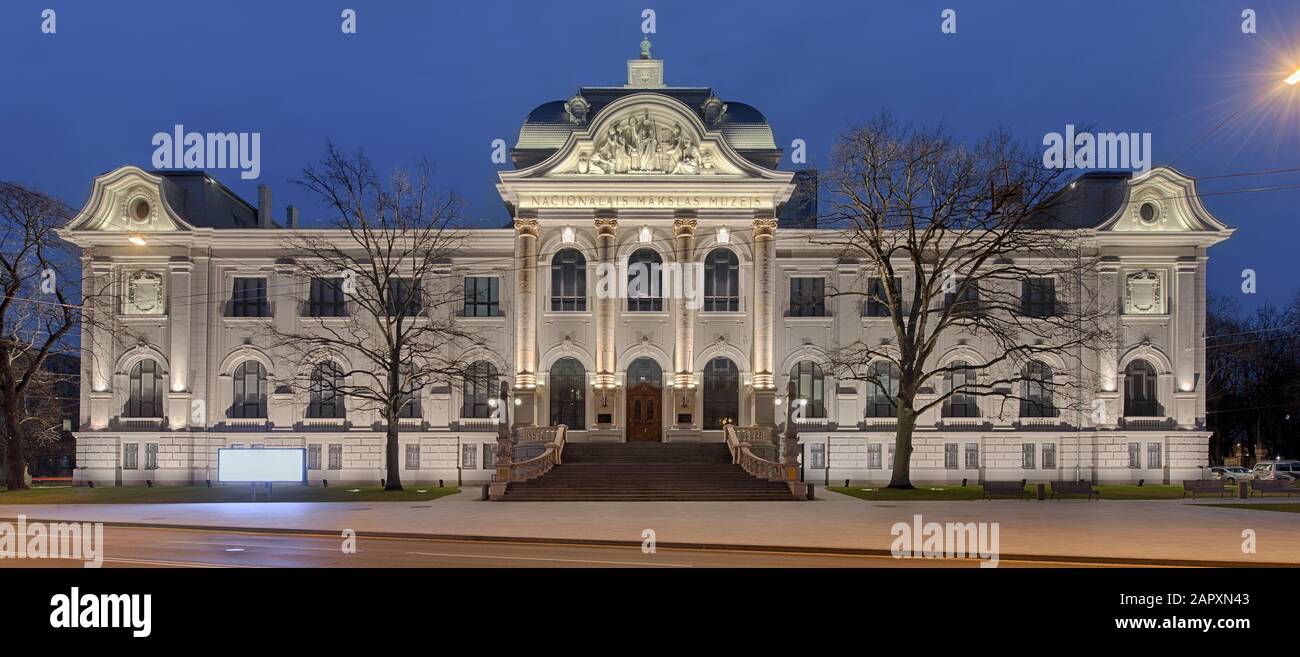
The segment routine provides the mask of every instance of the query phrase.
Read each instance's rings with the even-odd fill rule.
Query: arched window
[[[240,364],[236,369],[233,376],[233,401],[230,416],[234,418],[267,418],[266,370],[259,361],[248,360]]]
[[[1022,386],[1020,406],[1020,417],[1056,417],[1058,413],[1053,401],[1052,383],[1053,371],[1049,366],[1039,361],[1031,361],[1026,365],[1022,374]]]
[[[344,376],[340,367],[332,361],[322,361],[314,367],[311,377],[309,392],[309,403],[307,417],[312,418],[346,418],[346,411],[343,395],[341,391],[344,385]]]
[[[490,418],[494,406],[490,400],[494,400],[499,392],[498,373],[494,365],[487,361],[475,361],[466,371],[463,383],[463,404],[461,417],[468,418]]]
[[[703,429],[720,429],[726,424],[737,424],[739,420],[739,377],[737,368],[732,361],[724,357],[716,357],[708,362],[703,372]]]
[[[826,400],[825,385],[826,381],[823,370],[817,363],[810,361],[801,361],[792,368],[790,378],[795,384],[796,389],[795,393],[797,398],[805,400],[803,408],[803,416],[807,418],[826,418]]]
[[[1163,415],[1157,399],[1157,376],[1155,368],[1146,360],[1138,359],[1129,363],[1125,370],[1125,392],[1124,415],[1130,417],[1149,417]]]
[[[627,265],[628,311],[663,311],[662,275],[663,258],[653,249],[641,248],[630,255]]]
[[[662,370],[659,364],[653,358],[641,357],[633,361],[627,369],[626,382],[626,387],[631,387],[643,383],[650,383],[656,386],[662,386]]]
[[[718,248],[710,252],[705,258],[703,311],[738,311],[740,294],[739,285],[739,262],[737,256],[728,249]]]
[[[162,417],[162,375],[161,368],[155,360],[142,360],[134,365],[130,372],[129,379],[129,392],[124,415],[128,417],[145,418],[157,418]]]
[[[978,408],[975,396],[965,392],[967,386],[973,387],[976,381],[975,372],[963,361],[954,361],[948,367],[953,369],[944,376],[944,394],[957,391],[944,401],[942,411],[942,417],[979,417]]]
[[[551,311],[583,311],[587,310],[586,289],[586,259],[577,249],[565,248],[556,253],[552,258],[551,271]]]
[[[562,358],[553,364],[549,373],[550,401],[550,425],[564,424],[571,430],[585,430],[586,407],[585,402],[585,370],[581,363],[573,358]]]
[[[869,378],[866,389],[866,417],[885,418],[898,416],[895,402],[899,389],[900,372],[897,366],[890,362],[883,360],[878,360],[871,365]]]

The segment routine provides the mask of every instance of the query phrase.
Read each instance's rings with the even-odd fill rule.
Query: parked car
[[[1252,479],[1252,473],[1250,469],[1240,466],[1216,466],[1211,468],[1211,478],[1229,483],[1234,483],[1238,481],[1246,481]]]
[[[1279,479],[1288,480],[1294,480],[1300,477],[1300,461],[1292,459],[1284,459],[1280,460],[1268,460],[1257,463],[1252,470],[1251,474],[1253,479],[1260,479],[1275,480]]]

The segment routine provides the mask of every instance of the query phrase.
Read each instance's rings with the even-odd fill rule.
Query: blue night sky
[[[1090,124],[1097,131],[1152,132],[1155,164],[1171,164],[1200,179],[1208,209],[1239,232],[1211,251],[1210,290],[1235,295],[1243,306],[1288,301],[1295,292],[1298,188],[1240,194],[1239,189],[1300,185],[1300,171],[1239,177],[1232,174],[1300,167],[1300,85],[1279,90],[1279,81],[1300,65],[1300,3],[1272,0],[1050,1],[663,2],[608,0],[530,2],[390,0],[180,2],[176,1],[6,0],[0,8],[0,179],[36,186],[78,208],[87,199],[93,176],[126,163],[151,168],[152,135],[180,123],[188,130],[261,132],[261,179],[242,181],[236,169],[212,172],[254,204],[258,182],[272,186],[277,217],[290,202],[303,208],[305,224],[320,212],[290,180],[320,156],[326,138],[348,148],[361,146],[382,170],[426,156],[436,164],[442,183],[466,198],[470,222],[499,226],[507,217],[493,186],[501,166],[490,162],[490,143],[499,137],[512,146],[526,113],[542,102],[568,98],[579,86],[622,84],[626,59],[637,56],[642,8],[657,10],[654,56],[664,59],[668,84],[713,86],[724,99],[750,103],[766,114],[782,148],[798,137],[807,141],[811,166],[822,164],[837,133],[886,109],[917,124],[943,122],[958,137],[975,139],[1001,126],[1038,148],[1046,132],[1062,132],[1067,123]],[[340,13],[345,6],[358,11],[358,34],[342,35]],[[1259,295],[1240,294],[1241,270],[1258,271]],[[940,34],[940,11],[956,9],[958,34]],[[40,33],[41,10],[57,10],[57,35]],[[1243,34],[1241,12],[1248,6],[1257,12],[1258,34]]]

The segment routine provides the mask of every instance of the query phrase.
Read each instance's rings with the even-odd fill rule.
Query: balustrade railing
[[[755,444],[772,444],[772,430],[765,427],[738,427],[734,425],[723,426],[725,441],[732,458],[733,463],[741,466],[746,472],[755,477],[772,481],[786,481],[782,465],[776,461],[766,459],[754,453],[751,447]]]
[[[531,427],[520,427],[516,434],[517,443],[521,445],[538,444],[544,446],[541,453],[528,459],[510,464],[508,481],[513,482],[527,481],[542,476],[555,466],[561,464],[568,428],[564,425]]]

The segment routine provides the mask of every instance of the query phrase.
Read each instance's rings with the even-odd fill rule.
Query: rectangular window
[[[944,467],[950,469],[954,469],[958,468],[958,443],[945,443],[944,448]]]
[[[130,470],[138,469],[138,443],[125,443],[123,446],[123,468]]]
[[[979,312],[980,300],[980,295],[977,281],[964,282],[960,281],[955,283],[956,287],[953,291],[944,293],[944,306],[951,307],[953,314],[973,314]]]
[[[482,464],[484,469],[491,469],[495,468],[495,455],[496,445],[492,443],[484,443],[482,446]]]
[[[791,277],[790,306],[789,317],[822,317],[827,316],[825,301],[825,279],[820,277]]]
[[[269,315],[269,305],[267,299],[267,280],[263,278],[246,278],[238,277],[233,279],[232,292],[229,317],[265,317]]]
[[[341,317],[346,316],[345,295],[342,278],[313,278],[311,282],[308,300],[305,310],[308,317]]]
[[[1147,468],[1162,468],[1162,444],[1158,442],[1149,442],[1147,446]]]
[[[979,443],[967,443],[965,447],[965,467],[968,469],[979,469]]]
[[[1032,443],[1022,443],[1022,468],[1027,469],[1034,469],[1036,466],[1036,445]]]
[[[1026,278],[1022,283],[1021,297],[1022,307],[1022,314],[1032,317],[1049,317],[1056,314],[1055,280],[1051,278]]]
[[[309,470],[321,470],[321,444],[309,444],[307,454],[307,466]]]
[[[145,443],[146,450],[145,469],[150,470],[154,470],[158,468],[158,443]]]
[[[388,294],[387,307],[388,315],[393,317],[400,316],[409,317],[419,315],[423,309],[420,281],[407,278],[389,278],[388,283]]]
[[[1044,443],[1042,446],[1042,467],[1045,469],[1056,469],[1056,444],[1052,443]]]
[[[409,470],[415,470],[420,468],[420,444],[407,444],[405,447],[405,467]]]
[[[328,452],[328,469],[333,470],[342,470],[343,452],[343,444],[330,444]]]
[[[502,316],[499,289],[500,279],[494,276],[490,277],[472,276],[464,278],[464,303],[462,315],[466,317],[495,317]]]
[[[476,458],[478,450],[477,444],[466,444],[462,446],[462,469],[476,469]]]
[[[825,451],[826,447],[824,443],[814,443],[809,446],[809,467],[813,469],[824,469],[826,466]]]
[[[869,280],[868,291],[868,297],[865,304],[864,316],[871,317],[887,317],[891,315],[887,299],[887,295],[881,278],[874,277]],[[901,279],[893,276],[891,286],[894,297],[901,308]]]
[[[1141,468],[1141,464],[1140,443],[1135,442],[1128,443],[1129,468]]]
[[[894,444],[890,444],[888,450],[888,462],[890,465],[891,470],[895,461],[896,445]]]
[[[868,444],[867,459],[867,467],[870,469],[880,469],[882,466],[881,460],[882,453],[881,444],[877,443]]]

